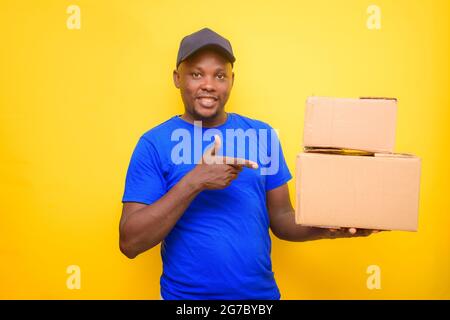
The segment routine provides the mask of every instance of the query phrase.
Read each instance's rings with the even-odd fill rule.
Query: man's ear
[[[174,84],[179,90],[180,86],[180,81],[179,72],[175,69],[173,72],[173,78]]]
[[[233,88],[234,81],[234,77],[235,75],[233,71],[232,74],[232,86]]]

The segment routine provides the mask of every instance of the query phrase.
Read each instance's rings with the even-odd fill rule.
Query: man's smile
[[[215,106],[217,102],[217,98],[212,97],[208,97],[204,96],[206,97],[198,97],[197,99],[200,105],[203,107],[207,108],[211,108]]]

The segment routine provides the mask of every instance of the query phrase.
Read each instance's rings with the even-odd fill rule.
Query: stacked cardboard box
[[[358,99],[315,97],[309,97],[306,103],[303,151],[297,156],[296,179],[296,223],[304,225],[324,227],[350,227],[387,230],[417,231],[421,163],[420,158],[409,154],[394,153],[397,106],[397,100],[384,98],[362,98]]]

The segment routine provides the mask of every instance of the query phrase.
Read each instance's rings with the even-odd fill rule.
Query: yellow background
[[[0,1],[0,241],[0,299],[91,299],[158,299],[161,268],[159,246],[131,261],[121,254],[118,245],[118,226],[125,175],[132,150],[141,134],[172,116],[184,112],[181,98],[171,79],[180,40],[183,36],[207,26],[230,39],[236,56],[235,84],[226,110],[263,120],[278,129],[290,170],[294,174],[296,154],[301,150],[305,98],[310,95],[347,97],[370,96],[398,97],[399,101],[396,151],[413,153],[422,157],[419,233],[388,232],[357,239],[326,240],[302,243],[286,242],[273,238],[272,260],[276,279],[284,299],[369,299],[450,298],[449,119],[449,1],[373,0],[315,1],[99,1]],[[367,6],[377,4],[381,10],[381,31],[366,28]],[[68,265],[78,265],[81,269],[81,290],[69,290],[66,286]],[[378,265],[381,269],[381,290],[369,290],[366,286],[368,265]],[[67,6],[77,4],[81,10],[81,30],[69,30],[66,25],[68,17]],[[288,183],[294,203],[294,180]]]

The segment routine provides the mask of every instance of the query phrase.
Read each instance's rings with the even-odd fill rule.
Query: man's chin
[[[219,113],[217,108],[215,108],[210,110],[208,109],[198,110],[194,110],[194,115],[197,120],[205,121],[210,120],[211,120],[217,117]]]

